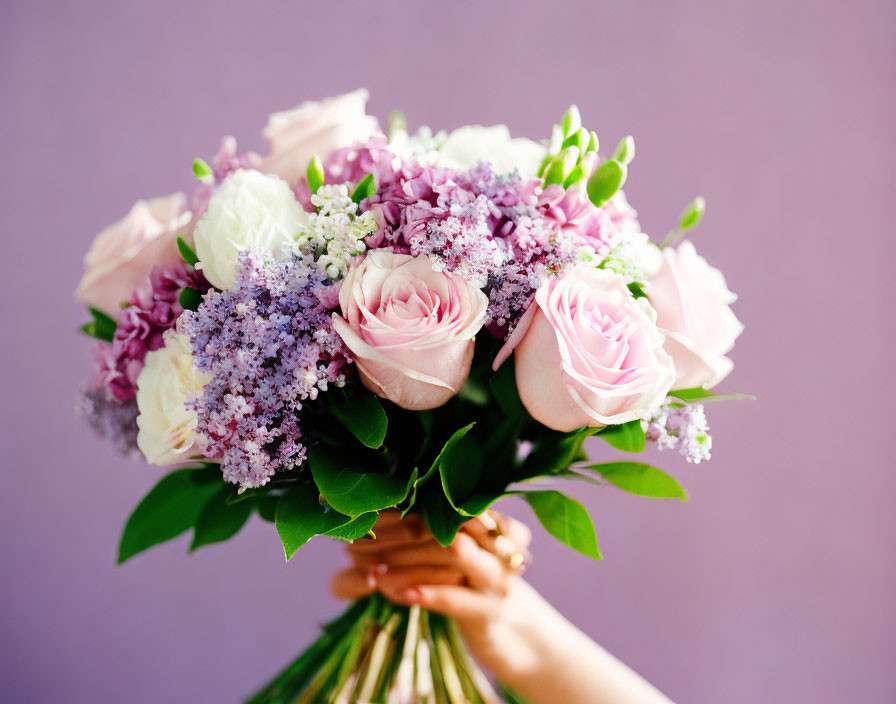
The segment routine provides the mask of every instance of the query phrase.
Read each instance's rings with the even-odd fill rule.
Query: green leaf
[[[515,379],[515,370],[513,357],[509,357],[499,368],[490,379],[489,386],[501,410],[508,416],[519,416],[524,417],[527,413],[520,399]]]
[[[204,183],[208,183],[213,177],[213,172],[209,165],[201,158],[194,158],[192,165],[193,176]]]
[[[623,138],[618,144],[614,155],[614,159],[619,162],[626,165],[630,163],[635,158],[635,143],[633,137],[629,135]]]
[[[109,342],[113,341],[115,331],[117,327],[117,323],[112,317],[93,307],[88,307],[88,310],[93,317],[93,320],[81,326],[81,331],[91,337]]]
[[[253,508],[252,502],[246,501],[231,505],[227,503],[228,496],[232,493],[230,486],[225,485],[209,498],[200,512],[195,525],[193,539],[190,549],[191,552],[202,546],[225,541],[234,536],[243,526],[251,515]]]
[[[196,311],[199,307],[203,300],[204,292],[187,286],[186,288],[182,289],[178,297],[178,300],[182,308],[186,310]]]
[[[470,375],[460,390],[457,395],[459,399],[467,401],[476,405],[484,406],[488,404],[490,399],[489,390],[481,379],[474,378],[474,376]]]
[[[348,523],[352,518],[331,509],[326,509],[321,505],[319,492],[314,484],[308,483],[295,486],[285,493],[278,501],[275,516],[275,524],[284,549],[286,560],[290,560],[296,551],[315,535],[328,533]]]
[[[280,497],[272,495],[258,497],[251,502],[254,506],[260,518],[270,523],[274,523],[276,518],[276,510]]]
[[[684,389],[669,391],[667,395],[679,399],[685,403],[718,401],[739,400],[755,400],[755,396],[744,394],[735,393],[729,394],[716,394],[701,387]]]
[[[367,447],[374,449],[381,447],[386,436],[388,421],[387,416],[376,396],[369,392],[361,391],[354,394],[350,399],[343,393],[334,393],[328,396],[330,403],[330,411],[359,441]]]
[[[455,431],[445,444],[437,457],[436,457],[428,471],[420,478],[418,483],[421,485],[425,484],[431,477],[439,471],[439,466],[442,458],[446,451],[450,452],[451,448],[456,444],[460,442],[475,425],[475,421]]]
[[[354,203],[358,203],[367,198],[375,192],[374,176],[369,173],[363,177],[354,190],[351,197]]]
[[[523,497],[530,505],[536,516],[548,533],[570,547],[587,556],[598,560],[602,559],[598,546],[595,530],[589,514],[581,503],[559,492],[552,490],[521,492]]]
[[[426,494],[421,502],[423,516],[430,531],[439,543],[444,546],[450,545],[462,525],[468,521],[469,517],[458,513],[448,502],[445,496],[441,492],[431,491]]]
[[[698,196],[685,208],[680,217],[679,222],[679,228],[682,232],[686,232],[699,224],[705,214],[706,204],[705,199]]]
[[[563,116],[561,124],[564,137],[580,129],[582,125],[581,117],[579,110],[575,104],[571,105]]]
[[[643,452],[646,448],[646,440],[645,433],[641,426],[641,421],[634,420],[623,424],[607,426],[597,433],[597,437],[603,440],[616,449],[626,452],[634,453]]]
[[[309,457],[312,475],[320,492],[335,510],[352,517],[365,513],[395,506],[406,497],[411,487],[411,483],[383,473],[366,472],[358,461],[342,450],[320,445],[311,450]]]
[[[597,472],[612,485],[627,492],[644,497],[687,500],[687,494],[675,478],[648,464],[633,462],[613,462],[593,465],[581,469]]]
[[[601,429],[587,427],[567,433],[559,433],[550,430],[546,438],[541,440],[525,459],[519,478],[524,479],[542,475],[551,475],[566,470],[572,463],[587,460],[587,455],[583,448],[584,441],[589,437],[601,431]]]
[[[358,516],[343,524],[324,533],[325,536],[348,541],[360,539],[369,534],[377,520],[379,512],[373,511]]]
[[[628,284],[628,287],[634,298],[642,298],[647,297],[643,289],[643,285],[638,282],[633,282]]]
[[[195,266],[199,260],[195,252],[183,238],[184,237],[178,237],[176,241],[178,249],[183,260],[190,266]]]
[[[221,488],[217,483],[194,480],[194,475],[204,470],[178,469],[163,477],[140,502],[128,519],[120,541],[118,560],[119,564],[148,548],[176,537],[195,525],[199,515],[208,499]]]
[[[589,198],[595,206],[599,207],[612,197],[624,184],[627,174],[627,169],[626,165],[612,158],[600,165],[588,181],[587,190]]]
[[[306,169],[306,178],[311,193],[315,194],[324,183],[325,177],[323,166],[320,158],[315,155],[310,160]]]

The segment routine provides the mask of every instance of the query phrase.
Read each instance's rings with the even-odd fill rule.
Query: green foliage
[[[612,197],[624,184],[627,176],[627,168],[625,163],[611,159],[601,164],[595,171],[589,180],[587,186],[587,191],[589,198],[595,206],[599,207]]]
[[[583,448],[584,441],[589,437],[600,431],[600,429],[588,427],[566,433],[560,433],[556,431],[543,431],[534,448],[524,461],[520,478],[530,478],[541,475],[550,475],[565,471],[572,463],[587,460],[587,454]]]
[[[88,307],[88,310],[94,319],[80,327],[82,332],[91,337],[108,342],[112,342],[117,325],[114,319],[96,308]]]
[[[193,176],[204,183],[208,183],[213,177],[213,172],[209,165],[201,158],[194,158],[192,165]]]
[[[380,513],[372,511],[353,518],[346,523],[342,524],[323,533],[325,536],[337,539],[349,541],[359,539],[368,535],[371,531]]]
[[[515,376],[514,360],[511,355],[493,375],[489,382],[490,389],[501,410],[508,416],[515,417],[524,417],[528,415],[520,399],[516,385]]]
[[[593,524],[587,511],[581,503],[559,492],[552,490],[521,492],[523,497],[530,505],[536,516],[548,533],[570,547],[587,556],[598,560],[602,559],[598,546],[597,539]]]
[[[183,260],[190,266],[195,266],[199,260],[195,252],[183,238],[184,237],[178,237],[176,241],[179,252]]]
[[[635,158],[635,143],[633,137],[629,135],[625,137],[618,143],[614,156],[615,160],[623,164],[628,165]]]
[[[366,447],[374,449],[381,447],[385,439],[388,425],[387,416],[378,398],[373,393],[358,390],[350,399],[341,391],[330,392],[327,396],[331,413]]]
[[[697,196],[683,211],[679,220],[678,226],[682,233],[684,233],[698,225],[704,216],[706,207],[706,203],[704,198]]]
[[[253,501],[246,501],[233,504],[229,504],[227,500],[232,492],[230,484],[224,484],[207,500],[199,514],[194,527],[193,541],[190,548],[191,552],[202,546],[225,541],[236,535],[249,518],[253,510]]]
[[[351,196],[353,202],[358,203],[367,198],[375,192],[374,176],[368,172],[361,180],[356,187]]]
[[[315,155],[310,160],[306,170],[306,177],[309,188],[312,194],[317,193],[318,189],[324,184],[325,176],[323,166],[320,158]]]
[[[644,292],[642,284],[637,282],[633,282],[628,284],[629,289],[634,298],[638,298],[647,297],[645,292]]]
[[[755,400],[755,396],[744,394],[735,393],[729,394],[716,394],[701,387],[697,387],[686,389],[669,391],[668,396],[678,399],[685,403],[700,402],[704,403],[712,401],[745,400]]]
[[[181,306],[184,310],[189,310],[193,311],[197,310],[203,300],[203,292],[197,289],[186,287],[180,291],[178,299]]]
[[[358,457],[347,452],[343,449],[319,445],[309,452],[309,459],[312,475],[320,492],[334,509],[348,516],[355,517],[365,513],[395,506],[404,500],[416,479],[416,471],[408,481],[379,472],[371,472],[359,462]]]
[[[301,483],[289,489],[278,501],[275,516],[275,525],[283,546],[286,560],[290,560],[295,551],[314,536],[338,529],[351,521],[350,517],[323,505],[317,487],[312,483]]]
[[[206,503],[220,488],[220,484],[210,480],[203,469],[178,469],[163,477],[141,501],[127,520],[120,543],[118,559],[119,564],[148,548],[176,537],[195,525]]]
[[[643,452],[646,448],[646,440],[645,433],[641,426],[641,421],[634,420],[623,424],[607,426],[600,430],[597,436],[616,449],[626,452],[635,453]]]
[[[648,464],[633,462],[613,462],[591,465],[582,469],[596,472],[612,485],[629,493],[644,497],[687,500],[687,494],[675,478]]]

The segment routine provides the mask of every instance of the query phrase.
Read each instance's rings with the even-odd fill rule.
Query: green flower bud
[[[624,163],[611,159],[600,165],[588,181],[587,190],[589,198],[595,206],[599,207],[613,196],[623,185],[627,176],[627,168]]]
[[[635,156],[635,143],[633,137],[629,135],[623,138],[618,144],[614,155],[614,159],[626,165],[632,162]]]
[[[315,194],[323,183],[325,177],[322,162],[318,156],[313,156],[309,162],[306,171],[306,176],[309,188],[312,194]]]

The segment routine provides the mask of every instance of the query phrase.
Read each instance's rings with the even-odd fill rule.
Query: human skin
[[[396,604],[415,605],[446,615],[456,621],[476,659],[499,680],[535,704],[666,704],[670,699],[571,624],[521,578],[521,570],[509,567],[524,554],[532,536],[523,524],[494,512],[466,523],[450,546],[444,547],[436,542],[419,516],[400,517],[399,512],[384,512],[373,529],[377,538],[355,541],[346,548],[353,565],[337,573],[331,581],[331,589],[338,598],[357,599],[378,591]]]

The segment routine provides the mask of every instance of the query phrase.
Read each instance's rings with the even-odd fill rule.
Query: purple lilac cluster
[[[656,416],[648,422],[646,433],[647,439],[657,443],[658,449],[676,449],[688,461],[696,464],[710,459],[712,442],[703,404],[683,404],[673,399],[662,406]]]
[[[232,289],[208,295],[196,312],[187,311],[178,322],[178,331],[189,336],[197,368],[211,374],[212,379],[193,405],[198,415],[198,432],[205,456],[221,459],[224,478],[245,488],[261,487],[278,471],[294,469],[306,459],[298,413],[307,399],[313,399],[330,385],[342,386],[349,353],[333,329],[327,304],[332,301],[332,290],[325,276],[318,272],[311,257],[276,262],[265,250],[249,249],[241,253],[236,281]]]
[[[141,456],[137,443],[138,428],[136,422],[138,411],[136,401],[133,399],[122,402],[110,397],[102,388],[86,387],[79,391],[76,401],[75,411],[78,416],[84,419],[93,431],[100,437],[110,442],[117,453],[135,459]]]
[[[164,332],[173,327],[183,310],[179,302],[179,293],[188,286],[205,292],[210,287],[202,274],[185,265],[175,266],[157,266],[151,272],[146,284],[133,292],[128,306],[119,313],[116,330],[111,343],[101,342],[93,349],[97,367],[96,388],[103,390],[113,400],[121,403],[135,399],[138,375],[143,368],[147,352],[162,348]]]
[[[378,190],[361,205],[374,215],[378,225],[377,232],[365,239],[369,248],[390,247],[400,252],[429,257],[435,266],[459,275],[487,290],[490,300],[486,323],[499,334],[506,334],[530,304],[535,291],[545,276],[558,274],[584,252],[598,263],[618,244],[626,227],[640,228],[632,210],[617,199],[598,209],[577,189],[566,190],[556,184],[542,190],[540,179],[523,180],[518,173],[497,174],[488,163],[481,163],[466,173],[400,160],[379,137],[364,145],[338,151],[326,162],[327,182],[357,182],[367,173],[373,174]]]

